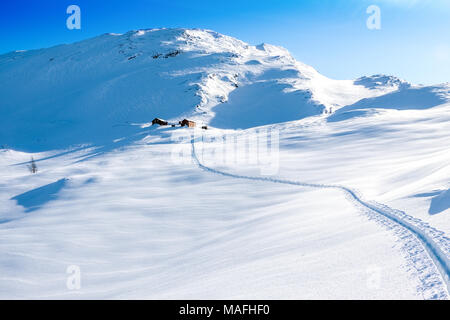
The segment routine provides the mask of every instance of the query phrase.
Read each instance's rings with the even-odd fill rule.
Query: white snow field
[[[345,81],[328,79],[309,66],[296,61],[286,49],[266,44],[256,46],[210,31],[193,29],[153,29],[128,32],[122,35],[108,34],[81,42],[38,50],[0,55],[0,298],[7,299],[322,299],[448,299],[450,264],[450,85],[419,86],[391,76],[378,75]],[[188,117],[209,130],[150,126],[155,116],[174,122]],[[73,269],[79,270],[80,287],[72,287]],[[33,156],[39,171],[33,175],[27,168]]]

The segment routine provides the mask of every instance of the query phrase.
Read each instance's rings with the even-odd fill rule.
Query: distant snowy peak
[[[228,36],[222,35],[216,32],[208,30],[192,29],[147,29],[143,30],[131,31],[125,34],[126,38],[136,44],[142,43],[141,47],[155,47],[176,49],[188,52],[195,51],[207,54],[222,52],[233,52],[238,53],[248,48],[248,45],[241,41]]]
[[[220,54],[227,54],[232,58],[241,58],[250,55],[256,55],[262,57],[275,56],[289,58],[293,64],[295,61],[287,50],[283,48],[271,45],[264,44],[257,46],[252,46],[242,41],[229,36],[223,35],[214,31],[201,29],[179,29],[147,29],[130,31],[124,34],[106,34],[103,36],[114,36],[119,38],[120,46],[132,50],[142,54],[156,54],[176,50],[186,53],[196,53],[201,55]]]
[[[211,30],[201,29],[186,29],[182,28],[172,29],[166,29],[148,29],[128,31],[126,34],[118,36],[124,36],[128,39],[153,42],[153,44],[163,47],[170,47],[186,51],[195,51],[207,53],[215,53],[232,52],[241,54],[248,50],[255,52],[255,49],[263,52],[272,56],[286,56],[292,58],[288,50],[281,47],[264,43],[256,46],[253,46],[230,36],[224,35]]]
[[[411,86],[408,82],[397,77],[393,76],[378,74],[379,75],[365,76],[361,77],[355,80],[354,83],[356,85],[361,85],[369,89],[392,88],[398,89],[404,87]]]

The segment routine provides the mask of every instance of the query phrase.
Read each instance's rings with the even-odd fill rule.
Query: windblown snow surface
[[[294,59],[286,49],[266,44],[254,46],[211,31],[192,29],[151,29],[104,35],[81,42],[39,50],[12,52],[0,57],[0,298],[66,299],[93,298],[196,299],[449,299],[450,218],[450,85],[418,86],[392,76],[378,75],[351,80],[332,80]],[[156,116],[176,123],[185,117],[197,121],[197,127],[208,124],[209,130],[149,126]],[[69,286],[74,266],[80,270],[80,288]],[[39,172],[31,175],[27,168],[33,156]],[[266,146],[251,147],[253,141],[264,141]]]

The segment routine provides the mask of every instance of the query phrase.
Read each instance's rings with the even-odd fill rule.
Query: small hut
[[[192,128],[196,126],[196,123],[194,121],[190,121],[190,120],[185,119],[181,121],[179,121],[179,123],[182,127],[186,126],[190,128]]]
[[[156,118],[153,120],[152,121],[152,125],[157,124],[163,126],[168,125],[168,122],[162,119]]]

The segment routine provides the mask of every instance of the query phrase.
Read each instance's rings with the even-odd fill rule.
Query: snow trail
[[[213,173],[232,178],[293,185],[312,188],[331,189],[336,189],[344,192],[350,201],[383,218],[388,220],[391,228],[397,227],[399,238],[404,242],[406,242],[404,247],[408,254],[408,259],[415,269],[423,287],[421,290],[425,299],[449,299],[450,293],[450,238],[446,237],[445,233],[436,229],[428,224],[417,218],[411,216],[402,211],[395,209],[383,204],[370,201],[366,201],[355,191],[347,187],[338,185],[310,183],[291,180],[256,176],[249,176],[230,173],[214,169],[210,167],[203,165],[198,158],[195,149],[195,139],[192,137],[191,142],[192,150],[191,154],[195,164],[201,169]]]

